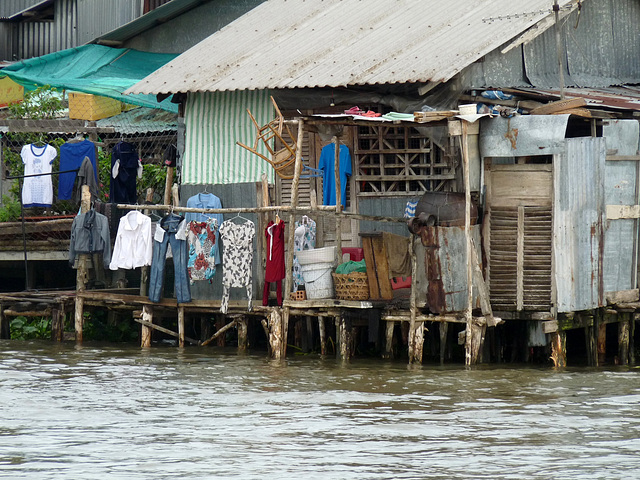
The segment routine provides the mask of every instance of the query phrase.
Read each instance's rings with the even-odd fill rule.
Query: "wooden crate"
[[[79,119],[93,121],[113,116],[122,112],[122,102],[111,98],[76,92],[69,93],[69,119]]]

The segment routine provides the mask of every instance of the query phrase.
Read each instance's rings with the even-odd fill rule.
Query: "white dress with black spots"
[[[248,310],[252,311],[252,272],[253,244],[255,236],[255,227],[254,223],[248,220],[241,224],[237,224],[230,220],[222,222],[219,232],[222,239],[224,248],[223,255],[223,276],[222,280],[223,290],[223,295],[221,305],[221,312],[226,313],[228,309],[230,287],[246,287],[248,302]]]

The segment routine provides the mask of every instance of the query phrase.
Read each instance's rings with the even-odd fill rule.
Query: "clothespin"
[[[280,218],[278,212],[276,212],[275,219],[275,224],[279,224],[280,222]]]

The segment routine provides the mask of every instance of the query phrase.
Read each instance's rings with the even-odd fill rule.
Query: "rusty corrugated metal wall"
[[[605,205],[637,205],[640,192],[640,185],[638,177],[638,162],[634,160],[615,160],[616,157],[636,155],[638,151],[640,126],[637,120],[611,120],[604,122],[603,131],[608,151],[615,151],[615,155],[608,156],[605,167]],[[604,270],[604,292],[609,292],[636,289],[637,283],[638,219],[607,219],[605,226],[605,245],[603,266]]]
[[[565,140],[565,152],[554,156],[554,265],[556,288],[556,303],[558,313],[571,312],[596,308],[603,305],[604,299],[603,270],[602,261],[604,254],[604,198],[606,142],[604,138],[583,137]]]
[[[20,60],[30,58],[81,45],[101,34],[112,30],[137,18],[142,12],[142,5],[139,1],[123,0],[56,0],[54,7],[54,21],[26,21],[3,25],[7,34],[4,38],[10,38],[9,45],[0,50],[4,59],[11,59]]]

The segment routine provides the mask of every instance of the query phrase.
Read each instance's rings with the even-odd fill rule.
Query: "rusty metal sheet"
[[[428,309],[433,313],[440,314],[459,312],[464,312],[467,307],[467,278],[466,241],[463,227],[424,227],[416,253],[418,261],[417,281],[418,295],[418,301],[426,301]],[[478,258],[482,258],[479,248],[480,242],[480,228],[477,224],[471,227],[471,234],[478,249]],[[474,301],[474,307],[477,307],[477,292],[474,287],[473,297]]]
[[[517,116],[509,119],[501,117],[481,119],[480,152],[483,157],[508,157],[557,154],[564,150],[564,138],[569,115],[530,115],[525,116]]]
[[[570,312],[596,308],[603,305],[604,300],[603,269],[602,264],[604,253],[604,186],[606,143],[604,138],[583,137],[565,140],[566,146],[564,153],[554,156],[554,253],[557,306],[558,312]]]

